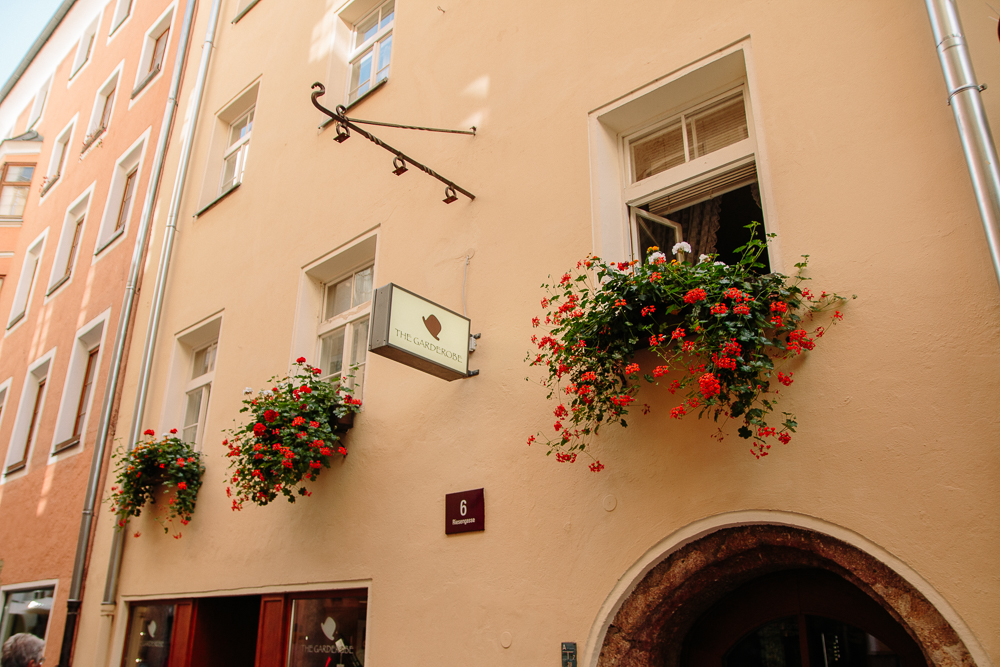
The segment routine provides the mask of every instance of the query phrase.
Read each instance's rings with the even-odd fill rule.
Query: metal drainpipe
[[[67,615],[60,652],[59,666],[69,667],[82,599],[83,581],[87,567],[95,507],[100,492],[99,488],[117,389],[124,369],[126,347],[133,322],[133,311],[138,289],[141,281],[156,200],[162,178],[165,156],[176,115],[177,102],[190,40],[190,33],[197,4],[196,0],[189,0],[185,13],[179,39],[170,90],[164,113],[131,262],[113,349],[108,379],[106,385],[85,498],[67,605]]]
[[[138,436],[146,401],[152,360],[163,302],[164,293],[175,234],[177,219],[185,183],[208,71],[220,9],[221,0],[213,0],[197,79],[192,93],[193,105],[190,125],[182,146],[176,178],[170,204],[155,285],[141,363],[134,412],[127,445],[130,450]],[[125,530],[115,531],[104,592],[104,604],[114,604],[116,600],[117,586],[122,557]]]
[[[981,89],[974,73],[968,49],[954,0],[926,0],[927,9],[948,92],[948,102],[952,107],[984,227],[997,279],[1000,283],[1000,167],[995,145],[981,99]]]

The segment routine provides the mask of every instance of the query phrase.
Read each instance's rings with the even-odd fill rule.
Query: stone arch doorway
[[[598,667],[680,667],[690,663],[692,645],[698,633],[704,631],[704,621],[720,601],[756,580],[795,570],[821,573],[824,578],[833,577],[872,603],[922,654],[923,663],[935,667],[975,666],[969,651],[951,625],[924,596],[885,564],[850,544],[816,531],[781,525],[757,524],[723,528],[679,547],[646,574],[620,606],[604,636],[597,661]]]

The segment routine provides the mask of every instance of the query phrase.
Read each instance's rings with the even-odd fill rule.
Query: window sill
[[[260,0],[252,0],[243,10],[242,9],[230,23],[234,24],[238,23],[252,8],[256,6]]]
[[[58,444],[53,447],[52,454],[57,454],[65,451],[75,446],[80,444],[81,440],[80,436],[76,436],[62,442]]]
[[[388,78],[385,78],[376,83],[372,88],[348,105],[345,106],[344,114],[350,111],[376,92],[384,87],[388,82]],[[333,118],[329,118],[319,126],[319,130],[323,130],[331,124],[335,122]]]
[[[241,181],[228,189],[195,213],[192,217],[197,218],[204,214],[213,208],[224,199],[227,197],[241,186]]]
[[[4,476],[23,470],[26,466],[26,460],[21,461],[10,465],[5,469]]]
[[[39,197],[44,197],[45,195],[58,181],[61,175],[62,174],[57,173],[41,187]]]
[[[134,100],[152,80],[156,78],[161,71],[161,67],[158,65],[155,69],[148,74],[137,86],[131,93],[130,100]]]
[[[98,255],[102,252],[109,246],[117,239],[124,234],[124,229],[120,229],[113,234],[102,244],[96,249],[94,255]]]
[[[46,297],[48,297],[55,293],[60,287],[68,281],[71,275],[69,272],[62,277],[54,284],[50,286],[46,293]]]
[[[0,217],[0,227],[20,227],[23,223],[23,218],[6,218]]]
[[[7,329],[8,331],[12,328],[23,319],[24,319],[26,315],[26,311],[27,310],[23,311],[8,322]]]
[[[85,154],[93,145],[99,141],[105,132],[107,128],[102,127],[90,138],[89,142],[85,141],[83,145],[83,149],[81,151],[81,155]]]

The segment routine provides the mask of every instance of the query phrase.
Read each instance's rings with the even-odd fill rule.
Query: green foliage
[[[174,492],[168,497],[166,517],[155,517],[164,526],[164,533],[169,532],[168,522],[178,519],[185,526],[191,519],[205,468],[201,461],[201,454],[195,451],[190,444],[176,437],[176,429],[172,429],[169,434],[157,439],[153,430],[147,430],[142,439],[130,450],[118,449],[116,453],[117,465],[115,470],[116,478],[110,499],[111,511],[118,515],[118,528],[123,528],[128,517],[139,517],[146,503],[156,504],[156,490],[161,487]]]
[[[282,494],[290,502],[295,502],[296,495],[307,496],[312,494],[303,485],[304,481],[314,481],[323,467],[329,468],[334,456],[346,456],[347,452],[335,430],[338,420],[360,410],[361,401],[352,397],[341,384],[316,379],[321,369],[310,366],[304,358],[298,358],[291,376],[270,379],[271,389],[261,391],[254,397],[248,388],[241,412],[250,414],[247,423],[229,431],[229,437],[222,443],[229,448],[230,468],[234,470],[226,494],[233,498],[232,510],[239,510],[245,501],[265,506]]]
[[[773,422],[778,390],[771,387],[773,381],[790,386],[793,374],[777,371],[776,364],[811,350],[825,331],[823,326],[807,332],[803,323],[845,301],[841,296],[824,292],[817,296],[801,286],[808,256],[797,264],[794,279],[779,273],[765,273],[761,258],[767,243],[754,238],[738,250],[739,262],[730,266],[704,255],[698,263],[668,259],[654,247],[644,262],[608,263],[590,255],[556,283],[541,285],[548,293],[541,303],[545,318],[533,318],[533,325],[549,327],[548,335],[531,337],[538,351],[525,360],[547,370],[548,398],[556,400],[554,438],[540,437],[561,462],[574,462],[605,423],[622,423],[636,399],[641,378],[652,384],[672,377],[668,390],[686,398],[670,412],[675,419],[694,412],[717,421],[739,420],[738,436],[750,440],[756,457],[767,455],[772,437],[786,444],[797,424],[788,413]],[[645,348],[656,354],[659,364],[644,374],[632,358]],[[604,466],[595,459],[590,468],[598,472]],[[838,310],[831,315],[833,323],[843,317]],[[682,251],[687,244],[677,244],[675,252]]]

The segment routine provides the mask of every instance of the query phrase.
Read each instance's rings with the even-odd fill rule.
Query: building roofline
[[[0,105],[2,103],[26,71],[40,51],[50,38],[77,0],[64,0],[44,28],[13,73],[0,90]]]

